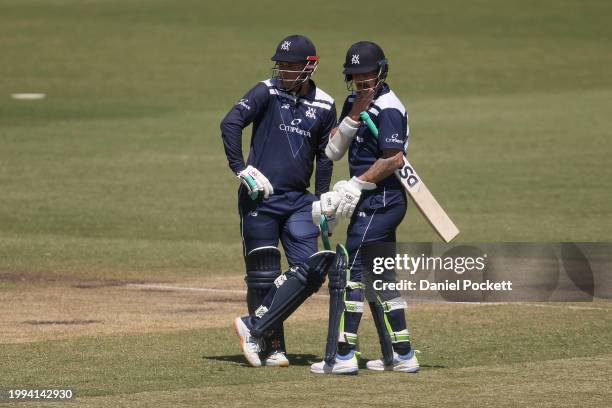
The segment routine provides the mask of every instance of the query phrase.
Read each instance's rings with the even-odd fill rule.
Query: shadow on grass
[[[439,365],[420,364],[421,369],[422,368],[433,369],[444,369],[448,368],[447,366]],[[360,369],[366,370],[367,369],[366,364],[367,362],[371,360],[372,359],[359,359],[358,365]]]
[[[289,359],[291,365],[298,366],[309,366],[315,362],[321,361],[322,357],[317,355],[309,354],[287,354],[287,358]],[[247,365],[245,357],[241,354],[235,354],[233,355],[203,356],[202,358],[208,360],[214,360],[218,361],[231,362],[242,365]]]
[[[319,356],[311,354],[287,354],[287,358],[289,359],[291,365],[296,366],[309,366],[313,363],[318,362],[322,360],[322,356]],[[235,354],[233,355],[203,356],[202,358],[206,360],[212,360],[228,362],[232,362],[239,365],[248,366],[245,357],[241,354]],[[447,369],[449,366],[441,365],[420,364],[421,368],[434,369]],[[359,368],[365,369],[367,360],[359,359]]]

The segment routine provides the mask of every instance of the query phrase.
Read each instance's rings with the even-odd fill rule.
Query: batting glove
[[[337,209],[336,214],[350,219],[358,203],[361,196],[362,190],[372,190],[376,188],[376,184],[361,180],[356,177],[354,177],[347,181],[343,180],[336,183],[334,186],[333,190],[339,193],[340,197],[340,201]]]
[[[254,166],[249,165],[243,170],[237,174],[238,177],[242,183],[247,189],[248,193],[253,197],[253,194],[256,193],[263,192],[265,198],[267,198],[274,193],[273,187],[267,178],[258,170]]]

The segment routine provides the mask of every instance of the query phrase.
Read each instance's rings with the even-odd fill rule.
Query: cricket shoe
[[[353,351],[346,356],[341,356],[337,355],[334,364],[330,365],[324,361],[312,364],[310,369],[311,373],[320,374],[354,375],[358,374],[358,361],[356,353]]]
[[[264,363],[265,366],[276,367],[287,367],[290,365],[285,353],[279,350],[276,350],[269,354]]]
[[[391,371],[398,372],[415,373],[419,371],[420,367],[417,359],[415,353],[416,350],[411,350],[407,355],[400,355],[394,351],[393,364],[391,365],[385,365],[381,359],[366,362],[366,368],[375,371]]]
[[[240,340],[242,351],[249,364],[254,367],[261,367],[262,363],[259,356],[260,348],[258,339],[254,337],[250,334],[250,330],[244,321],[242,317],[236,317],[233,322],[234,328]]]

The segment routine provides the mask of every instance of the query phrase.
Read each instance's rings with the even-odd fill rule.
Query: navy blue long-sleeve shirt
[[[229,166],[234,173],[238,173],[248,165],[252,165],[268,178],[276,192],[297,191],[304,191],[308,188],[316,159],[315,193],[320,194],[328,191],[331,178],[333,163],[325,156],[325,149],[331,131],[337,124],[335,103],[332,97],[319,88],[311,81],[308,93],[299,97],[276,88],[274,81],[270,79],[258,83],[239,100],[221,122],[221,131]],[[253,123],[249,154],[246,165],[242,153],[242,129]]]

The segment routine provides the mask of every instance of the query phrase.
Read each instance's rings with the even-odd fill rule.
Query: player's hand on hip
[[[267,198],[274,193],[273,187],[267,178],[258,170],[254,166],[249,165],[245,169],[238,173],[238,177],[242,183],[247,189],[249,194],[250,194],[256,191],[262,192],[265,198]]]
[[[334,186],[333,190],[339,193],[340,197],[340,201],[337,209],[336,214],[347,218],[351,217],[358,203],[361,196],[362,190],[372,190],[376,188],[376,184],[361,180],[356,177],[354,177],[347,181],[343,180],[336,183]]]

